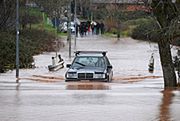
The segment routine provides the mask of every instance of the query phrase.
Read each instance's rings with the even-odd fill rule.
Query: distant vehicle
[[[67,29],[68,31],[67,26],[67,22],[63,22],[60,27],[60,31],[66,33],[67,33]],[[73,33],[75,32],[75,26],[74,22],[71,22],[70,26],[72,34]]]
[[[69,68],[65,75],[65,82],[72,81],[88,80],[93,81],[93,80],[100,81],[111,82],[112,80],[113,73],[112,68],[112,66],[109,61],[106,55],[107,52],[103,51],[79,51],[75,52],[76,55],[72,63],[73,64],[67,64],[67,68]]]

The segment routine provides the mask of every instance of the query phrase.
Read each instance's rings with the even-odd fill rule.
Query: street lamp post
[[[78,31],[76,31],[77,29],[76,30],[77,26],[77,15],[76,10],[77,12],[77,8],[76,3],[77,5],[76,0],[74,0],[75,6],[74,13],[74,17],[75,29],[75,49],[76,47],[76,43],[77,39],[76,36],[78,33]]]
[[[71,0],[69,0],[68,9],[67,13],[68,11],[68,25],[67,23],[68,27],[67,25],[68,33],[68,37],[67,38],[69,42],[69,58],[71,58],[71,27],[70,29],[71,23]]]
[[[16,83],[19,83],[19,0],[16,0]]]

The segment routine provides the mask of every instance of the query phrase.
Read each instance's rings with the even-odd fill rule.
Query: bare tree
[[[162,68],[164,79],[164,86],[167,87],[175,87],[177,86],[177,82],[174,68],[173,64],[172,59],[170,44],[175,38],[180,38],[180,14],[179,7],[178,8],[177,5],[179,6],[180,3],[180,1],[178,0],[136,0],[136,2],[141,4],[143,3],[148,6],[149,11],[152,11],[152,15],[153,15],[155,19],[154,20],[158,23],[159,27],[159,33],[160,37],[158,41],[159,51]],[[111,20],[116,22],[118,24],[115,26],[118,26],[121,21],[119,20],[121,19],[119,15],[120,11],[119,7],[116,5],[111,3],[111,5],[108,5],[107,9],[107,13],[109,12],[108,16],[110,19]]]
[[[15,23],[15,1],[13,0],[1,0],[0,3],[0,30],[6,30],[10,28],[12,29]]]
[[[85,18],[88,17],[86,18],[90,17],[88,15],[92,14],[90,13],[91,9],[91,0],[77,0],[77,5],[79,9],[76,10],[78,10],[77,13],[78,13]]]
[[[66,8],[69,2],[67,1],[69,0],[34,0],[38,5],[39,7],[40,5],[41,9],[47,13],[50,18],[54,18],[55,17],[59,18],[63,16],[62,15],[66,12]]]
[[[16,0],[1,0],[0,3],[0,29],[3,30],[8,30],[15,29],[16,17]],[[30,21],[29,17],[30,19],[30,17],[28,13],[27,14],[26,4],[27,0],[19,0],[20,6],[20,8],[22,8],[20,12],[20,23],[22,26],[26,26],[26,23],[27,25]],[[32,18],[31,23],[33,20]]]
[[[172,27],[175,28],[171,25],[174,25],[179,26],[178,21],[180,21],[180,14],[178,8],[177,8],[175,3],[174,3],[170,0],[152,0],[151,6],[155,17],[161,31],[160,32],[161,38],[159,38],[158,42],[160,58],[163,72],[164,79],[164,83],[165,87],[175,87],[177,86],[177,82],[174,68],[172,60],[172,58],[170,46],[170,41],[172,41],[173,37],[175,34],[173,30],[172,31]],[[178,29],[180,29],[179,27]]]

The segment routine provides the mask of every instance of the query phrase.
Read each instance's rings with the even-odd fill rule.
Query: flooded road
[[[67,69],[65,68],[55,72],[49,72],[47,66],[47,65],[51,64],[51,57],[55,55],[55,53],[45,53],[34,57],[37,68],[33,69],[24,69],[20,70],[20,84],[15,84],[15,71],[8,72],[4,74],[0,74],[0,121],[180,121],[180,90],[163,90],[163,82],[161,68],[156,44],[133,40],[129,38],[124,38],[117,42],[115,39],[99,37],[98,36],[78,38],[77,44],[76,48],[72,47],[73,51],[78,50],[103,50],[108,51],[108,56],[113,66],[114,76],[112,83],[96,82],[83,81],[81,82],[64,82],[64,75]],[[65,61],[65,65],[71,63],[72,59],[68,59],[68,45],[65,40],[64,42],[66,46],[59,51]],[[152,52],[155,52],[155,68],[154,73],[148,73],[148,67],[149,59]]]

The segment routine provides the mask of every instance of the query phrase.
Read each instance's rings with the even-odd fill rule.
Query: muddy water
[[[26,69],[20,70],[20,75],[21,79],[19,84],[14,83],[15,81],[15,71],[8,72],[0,75],[0,121],[179,121],[180,119],[179,111],[180,107],[180,92],[178,89],[174,90],[163,90],[163,82],[161,69],[157,49],[157,45],[133,40],[129,38],[122,39],[121,41],[117,42],[113,39],[108,39],[94,36],[92,37],[78,38],[77,44],[77,48],[72,50],[104,50],[108,51],[108,56],[113,66],[114,74],[114,78],[112,83],[96,82],[83,81],[81,82],[72,82],[68,83],[64,82],[64,74],[67,69],[65,68],[55,72],[48,72],[47,65],[51,63],[51,57],[55,53],[45,53],[41,55],[35,56],[35,61],[37,68],[33,69]],[[149,73],[147,70],[148,61],[152,52],[155,52],[155,69],[154,73]],[[71,63],[72,59],[68,59],[68,46],[65,41],[66,46],[59,51],[66,63]]]
[[[92,83],[87,82],[81,83],[83,82],[77,82],[73,83],[69,83],[66,85],[66,89],[69,90],[109,90],[110,88],[110,86],[109,85],[105,83],[95,82],[90,82]]]

